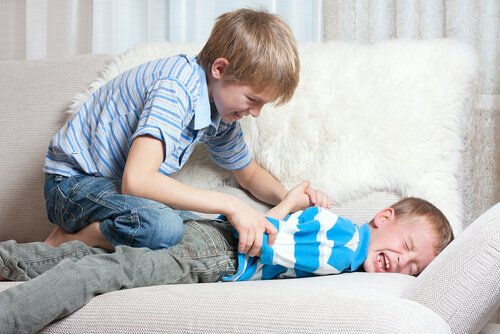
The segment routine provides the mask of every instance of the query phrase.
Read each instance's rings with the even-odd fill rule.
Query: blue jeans
[[[0,275],[10,280],[27,280],[29,281],[0,292],[0,330],[1,334],[14,333],[34,333],[53,321],[72,313],[82,307],[97,295],[117,290],[156,285],[207,282],[219,281],[222,277],[233,275],[237,266],[237,240],[234,235],[232,226],[216,221],[208,220],[187,221],[185,223],[184,233],[180,243],[170,248],[155,251],[145,248],[133,248],[119,245],[114,253],[108,253],[100,249],[89,247],[78,241],[71,241],[54,248],[42,242],[19,244],[12,240],[0,243]]]
[[[143,198],[121,194],[121,181],[109,178],[84,175],[79,175],[68,177],[46,174],[44,192],[49,220],[69,232],[76,232],[93,222],[100,222],[100,229],[105,238],[114,246],[123,245],[134,247],[147,247],[153,249],[168,248],[178,243],[182,236],[183,228],[183,221],[187,219],[195,219],[200,218],[189,211],[178,211],[158,202]]]

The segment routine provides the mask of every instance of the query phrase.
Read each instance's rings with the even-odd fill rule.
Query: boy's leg
[[[223,276],[234,274],[236,265],[236,249],[237,242],[226,233],[224,228],[214,226],[209,222],[187,221],[182,242],[172,248],[155,251],[143,248],[117,247],[115,253],[86,256],[78,261],[63,261],[53,268],[35,279],[0,292],[0,323],[4,333],[23,332],[35,332],[54,320],[66,316],[82,307],[98,294],[124,289],[163,284],[207,282],[219,281]]]
[[[96,248],[92,248],[79,241],[72,241],[62,244],[58,247],[52,247],[42,242],[38,242],[19,244],[15,240],[10,240],[0,243],[0,277],[5,280],[20,281],[26,281],[34,278],[49,270],[65,259],[76,261],[87,255],[107,253],[104,250]]]
[[[67,178],[55,175],[48,175],[45,184],[45,194],[47,210],[50,221],[61,227],[64,231],[74,233],[81,230],[92,223],[97,223],[98,229],[90,228],[84,232],[90,232],[91,239],[94,232],[101,236],[113,246],[124,245],[135,247],[147,247],[153,249],[167,248],[179,242],[182,235],[183,220],[189,217],[186,212],[174,210],[158,202],[138,197],[121,194],[121,182],[110,178],[79,175]],[[58,234],[57,237],[64,239],[64,235]],[[106,246],[96,242],[92,245]],[[47,241],[51,244],[51,238]]]

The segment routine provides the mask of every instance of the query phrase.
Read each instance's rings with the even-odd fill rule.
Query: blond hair
[[[274,102],[279,105],[288,102],[291,98],[298,84],[300,66],[296,43],[288,25],[277,16],[266,12],[247,9],[242,9],[223,14],[219,16],[205,45],[198,55],[198,63],[209,73],[213,62],[218,58],[225,58],[229,63],[223,75],[223,80],[239,82],[249,85],[258,92],[268,89],[272,89],[275,96]]]
[[[431,203],[425,200],[419,198],[409,197],[401,200],[391,206],[394,209],[396,221],[403,223],[410,223],[416,218],[420,217],[425,219],[435,233],[437,238],[437,242],[434,246],[434,251],[436,255],[440,253],[454,238],[452,228],[444,214],[435,206]]]

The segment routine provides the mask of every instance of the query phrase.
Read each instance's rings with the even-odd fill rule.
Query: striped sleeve
[[[220,167],[231,170],[237,170],[242,169],[248,165],[252,160],[252,156],[244,139],[240,124],[237,122],[232,122],[227,128],[214,137],[209,139],[206,143],[208,147],[212,161]]]
[[[164,158],[165,162],[169,156],[174,153],[180,141],[182,131],[187,125],[186,119],[189,119],[189,112],[192,108],[191,96],[185,86],[180,82],[174,79],[165,79],[157,82],[150,91],[143,110],[140,116],[138,127],[131,138],[131,141],[140,136],[149,135],[164,142]]]

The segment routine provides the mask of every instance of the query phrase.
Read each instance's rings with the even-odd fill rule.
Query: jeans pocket
[[[219,230],[212,225],[210,221],[206,220],[200,220],[196,221],[186,221],[184,225],[184,231],[181,242],[174,248],[170,249],[177,257],[200,261],[207,259],[207,263],[210,263],[210,267],[218,265],[219,257],[228,255],[227,254],[226,246],[222,240]]]
[[[55,179],[56,175],[46,174],[44,184],[44,193],[45,201],[46,205],[52,201],[57,187],[58,183]]]
[[[76,232],[85,226],[80,223],[82,221],[83,207],[79,204],[71,200],[60,188],[61,187],[56,187],[53,197],[53,213],[52,218],[49,211],[49,218],[51,218],[51,221],[65,230],[69,232]]]
[[[224,277],[228,277],[233,275],[236,273],[237,269],[237,260],[235,260],[228,256],[228,257],[221,259],[221,260],[218,265],[219,267],[217,274],[216,272],[217,275],[214,280],[215,281],[219,281],[223,280]]]

